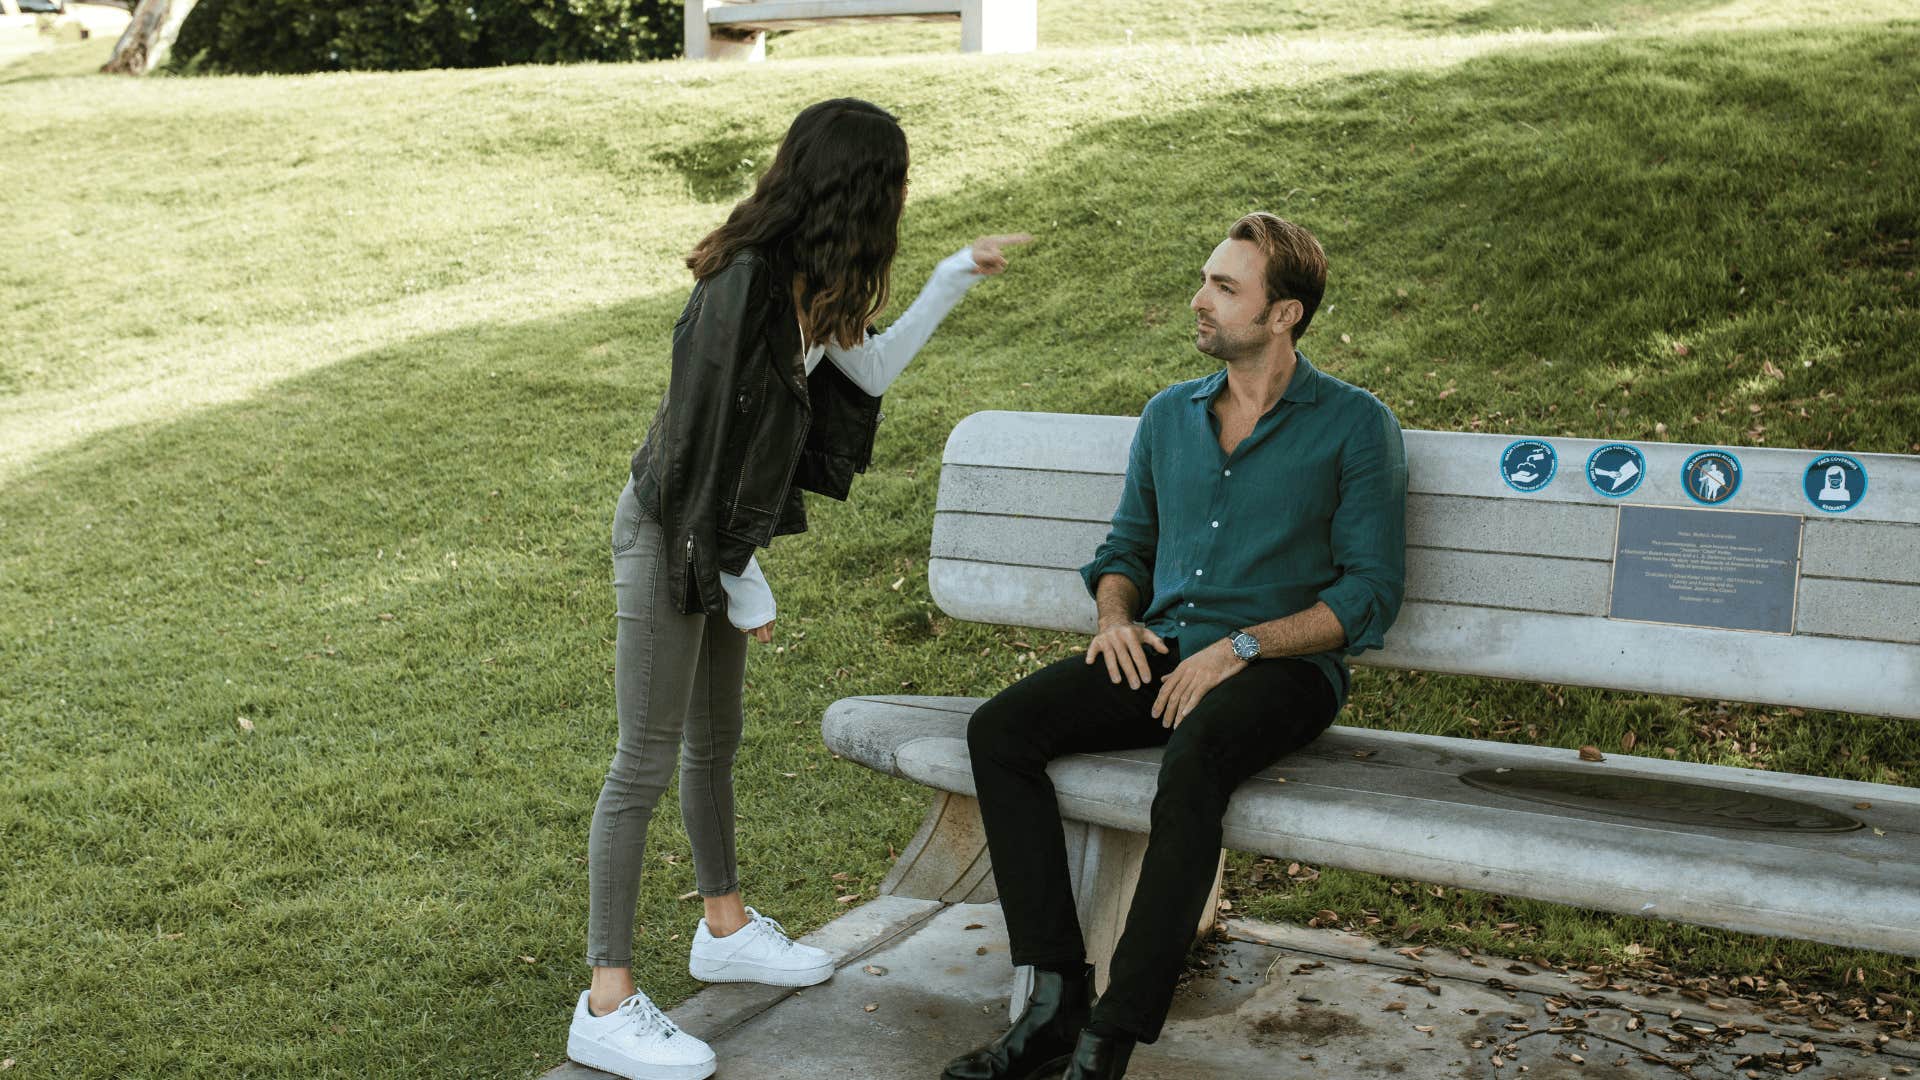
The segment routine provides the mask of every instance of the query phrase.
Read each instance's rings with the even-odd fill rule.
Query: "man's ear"
[[[1304,305],[1296,299],[1285,299],[1276,302],[1268,323],[1270,332],[1276,336],[1285,335],[1291,340],[1291,329],[1304,316]]]

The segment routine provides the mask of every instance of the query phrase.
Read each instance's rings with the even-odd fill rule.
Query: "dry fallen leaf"
[[[1634,731],[1630,730],[1623,735],[1621,742],[1621,746],[1622,752],[1631,752],[1637,741],[1637,736]]]
[[[882,966],[870,964],[863,967],[863,971],[872,976],[883,976],[887,974],[887,969]]]
[[[892,591],[899,591],[902,587],[906,578],[902,576],[895,580],[889,587]]]
[[[527,964],[536,964],[537,960],[534,956],[528,955],[520,955],[518,958],[523,962]]]
[[[1391,1002],[1384,1006],[1382,1011],[1395,1012],[1402,1012],[1407,1008],[1407,1004],[1402,1001]]]
[[[1578,752],[1579,758],[1584,761],[1595,762],[1604,761],[1604,756],[1597,747],[1590,744],[1581,747]]]
[[[677,898],[681,901],[684,901],[696,898],[699,895],[696,889],[682,894]]]
[[[846,904],[859,899],[859,894],[854,893],[836,897],[835,902],[841,904]]]
[[[1871,802],[1863,801],[1854,803],[1854,809],[1864,810],[1869,809],[1873,806]]]
[[[878,1007],[877,1003],[869,1003],[863,1006],[863,1011],[869,1013],[875,1012]]]
[[[963,927],[963,929],[968,931],[982,929],[984,924],[974,923],[970,923]]]
[[[255,724],[249,717],[241,716],[236,719],[237,726],[243,731],[250,732],[255,731]]]

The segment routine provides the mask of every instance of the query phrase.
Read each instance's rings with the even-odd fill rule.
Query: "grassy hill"
[[[1920,452],[1915,239],[1920,230],[1920,26],[1891,5],[1513,0],[1254,6],[1227,23],[1214,5],[1042,1],[1042,52],[999,59],[957,56],[947,27],[807,31],[780,38],[760,68],[664,64],[242,79],[90,77],[84,50],[43,54],[0,68],[7,182],[0,191],[0,560],[0,1051],[23,1076],[529,1075],[555,1063],[583,968],[586,824],[613,742],[607,530],[627,460],[664,385],[667,332],[690,284],[678,258],[745,190],[795,111],[822,96],[864,95],[902,115],[916,162],[896,279],[897,311],[937,259],[983,231],[1034,231],[1007,278],[979,285],[891,392],[874,464],[850,503],[811,502],[812,530],[761,553],[782,608],[775,647],[751,650],[739,808],[748,900],[804,931],[841,912],[839,872],[869,896],[924,806],[919,791],[829,759],[816,723],[831,700],[862,691],[988,694],[1084,640],[962,624],[932,608],[924,573],[941,444],[955,420],[980,408],[1132,413],[1158,388],[1217,366],[1193,350],[1184,306],[1206,253],[1236,215],[1262,206],[1314,228],[1333,259],[1327,299],[1302,347],[1317,363],[1389,400],[1408,427]],[[1920,784],[1920,729],[1900,721],[1363,670],[1345,722],[1567,746],[1637,739],[1637,753]],[[1330,908],[1381,933],[1595,963],[1788,976],[1797,985],[1920,990],[1914,960],[1755,939],[1324,870],[1317,880],[1237,886],[1236,907],[1280,919]],[[685,996],[692,868],[669,796],[641,897],[641,984],[666,1002]]]

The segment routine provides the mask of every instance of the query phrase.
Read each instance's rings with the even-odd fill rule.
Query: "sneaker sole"
[[[567,1050],[568,1057],[579,1064],[631,1080],[702,1080],[713,1075],[717,1067],[717,1061],[685,1065],[633,1065],[622,1060],[622,1056],[598,1044],[569,1036]]]
[[[716,963],[689,962],[689,972],[695,978],[708,983],[729,982],[750,982],[776,986],[801,987],[816,985],[831,977],[835,969],[831,961],[815,968],[787,969],[737,961]]]

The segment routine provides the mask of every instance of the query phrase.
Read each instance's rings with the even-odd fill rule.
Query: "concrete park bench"
[[[1897,455],[1835,455],[1792,449],[1735,449],[1721,457],[1705,446],[1405,431],[1409,473],[1406,603],[1383,648],[1358,659],[1371,665],[1920,719],[1920,459]],[[1590,908],[1908,955],[1920,954],[1920,789],[1611,753],[1591,762],[1574,750],[1339,726],[1244,784],[1229,803],[1223,839],[1233,849]],[[982,411],[958,423],[945,446],[928,569],[934,602],[956,619],[1092,634],[1096,611],[1077,572],[1104,538],[1119,495],[1136,418]],[[934,788],[933,805],[882,891],[952,902],[984,902],[996,897],[974,796],[965,729],[979,698],[883,695],[840,699],[824,715],[825,742],[845,759]],[[1132,893],[1156,785],[1158,749],[1065,757],[1050,766],[1067,828],[1077,903],[1101,986]]]
[[[964,52],[1009,53],[1033,51],[1037,41],[1037,0],[738,0],[686,0],[684,24],[685,56],[690,59],[764,60],[766,32],[845,22],[960,20],[962,48]]]

